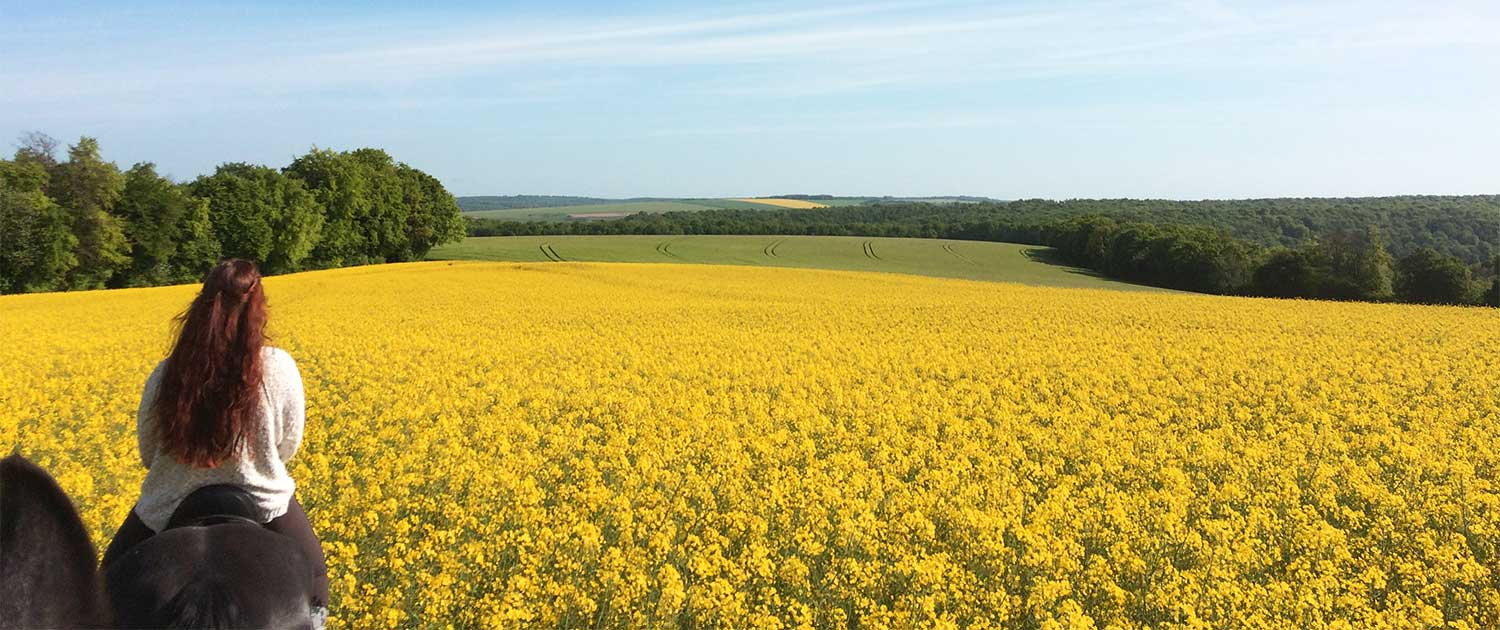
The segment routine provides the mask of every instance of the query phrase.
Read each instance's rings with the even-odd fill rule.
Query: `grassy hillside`
[[[666,262],[820,268],[886,272],[1019,283],[1044,286],[1158,290],[1101,278],[1084,271],[1043,262],[1037,256],[1046,252],[1036,247],[1004,243],[921,239],[803,236],[531,236],[522,237],[470,237],[463,242],[434,249],[431,259],[510,261]]]

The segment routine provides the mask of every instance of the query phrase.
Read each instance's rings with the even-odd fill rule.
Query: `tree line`
[[[1220,217],[1205,209],[1194,213],[1200,222],[1147,221],[1134,218],[1144,214],[1159,219],[1184,215],[1183,209],[1202,203],[1210,210],[1239,202],[1166,202],[1173,211],[1153,214],[1130,210],[1154,207],[1151,203],[1126,203],[1119,214],[1092,212],[1110,205],[1094,201],[1058,202],[1045,201],[963,204],[886,204],[802,210],[714,210],[633,215],[612,221],[525,222],[469,218],[470,235],[633,234],[753,234],[915,237],[1010,242],[1054,247],[1065,262],[1133,282],[1207,293],[1348,300],[1500,305],[1500,259],[1492,257],[1476,264],[1432,245],[1434,238],[1391,228],[1390,216],[1402,216],[1401,226],[1417,220],[1416,208],[1429,208],[1431,225],[1449,225],[1446,234],[1464,234],[1465,252],[1500,251],[1500,230],[1492,241],[1480,237],[1491,218],[1500,219],[1500,198],[1491,197],[1371,198],[1371,210],[1350,200],[1303,200],[1282,206],[1310,209],[1293,222],[1308,228],[1296,239],[1249,239],[1233,233],[1234,217]],[[1352,216],[1385,216],[1384,220],[1361,224],[1335,210],[1360,207]],[[1467,223],[1447,215],[1454,206],[1483,219]],[[1389,235],[1393,232],[1402,238],[1396,245]]]
[[[1403,302],[1429,304],[1485,304],[1500,307],[1500,259],[1492,260],[1486,270],[1496,276],[1488,282],[1478,281],[1470,267],[1458,258],[1425,246],[1396,259],[1391,253],[1379,228],[1335,231],[1299,246],[1266,248],[1214,228],[1174,224],[1158,225],[1095,216],[1052,223],[1044,228],[1041,242],[1056,249],[1065,261],[1098,271],[1104,275],[1142,283],[1208,293],[1290,298]]]
[[[1400,258],[1425,248],[1458,258],[1469,265],[1485,265],[1500,253],[1500,195],[1476,195],[1468,196],[1409,196],[1354,198],[1299,198],[1191,201],[1137,200],[1073,200],[1063,201],[1029,200],[1007,204],[1015,217],[1048,214],[1060,219],[1094,215],[1110,216],[1118,220],[1149,223],[1203,225],[1219,228],[1234,236],[1267,247],[1298,247],[1335,233],[1358,233],[1374,227],[1382,233],[1392,254]]]
[[[102,158],[96,139],[83,137],[59,158],[57,141],[41,133],[25,134],[11,160],[0,160],[0,293],[9,293],[147,286],[194,282],[221,257],[254,259],[266,274],[423,258],[433,246],[462,239],[465,225],[453,196],[432,176],[395,160],[382,150],[367,148],[342,152],[315,148],[280,169],[244,163],[226,163],[190,182],[178,183],[158,173],[153,163],[141,162],[124,171]]]

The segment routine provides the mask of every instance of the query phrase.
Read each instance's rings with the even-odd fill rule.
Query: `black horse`
[[[245,628],[316,628],[322,621],[314,619],[311,606],[312,578],[310,566],[292,540],[269,530],[247,517],[248,498],[238,489],[221,485],[203,489],[184,499],[165,530],[134,547],[101,572],[95,568],[95,549],[73,504],[49,474],[17,454],[0,460],[0,627]]]

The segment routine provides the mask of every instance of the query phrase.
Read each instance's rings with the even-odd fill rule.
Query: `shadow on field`
[[[1059,268],[1070,273],[1101,279],[1113,280],[1096,271],[1071,265],[1063,261],[1058,251],[1052,248],[1031,248],[1022,251],[1022,254],[1030,260]]]

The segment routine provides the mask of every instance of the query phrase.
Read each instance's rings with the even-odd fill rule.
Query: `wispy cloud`
[[[140,158],[156,159],[182,175],[200,172],[225,155],[284,156],[311,144],[386,144],[447,167],[437,175],[479,187],[503,164],[545,182],[576,171],[607,172],[629,196],[636,167],[648,178],[707,162],[692,147],[705,144],[746,169],[782,160],[787,140],[840,148],[850,160],[865,160],[873,181],[886,181],[905,164],[893,138],[909,151],[939,149],[951,157],[942,173],[994,173],[982,163],[1016,140],[1016,170],[1067,172],[1073,162],[1040,163],[1031,156],[1074,152],[1050,142],[1057,137],[1100,147],[1088,154],[1099,163],[1151,149],[1169,157],[1214,140],[1250,155],[1274,138],[1315,148],[1318,137],[1336,147],[1399,141],[1412,151],[1442,154],[1457,146],[1493,148],[1493,111],[1500,103],[1500,4],[1490,0],[1087,0],[1068,2],[778,0],[650,10],[615,5],[403,10],[355,11],[346,7],[181,5],[145,0],[139,3],[60,9],[38,4],[23,12],[0,6],[0,138],[34,128],[117,137]],[[1471,162],[1454,159],[1437,171],[1488,181]],[[721,176],[704,166],[700,177]]]
[[[507,98],[510,86],[535,86],[539,78],[613,68],[622,73],[664,72],[649,78],[659,91],[762,98],[791,97],[934,85],[960,85],[1059,75],[1109,74],[1272,65],[1314,67],[1359,62],[1363,56],[1435,46],[1466,46],[1492,52],[1500,46],[1500,13],[1477,4],[1445,11],[1407,9],[1398,4],[1341,2],[1312,5],[1234,5],[1215,1],[1093,2],[1063,6],[901,2],[809,8],[772,7],[731,13],[647,15],[623,18],[497,20],[461,28],[411,30],[398,25],[364,24],[322,46],[305,40],[292,47],[282,45],[294,32],[267,43],[234,42],[224,50],[212,50],[201,36],[187,49],[159,55],[133,54],[132,47],[159,50],[160,43],[120,41],[115,48],[81,56],[18,50],[0,70],[8,85],[21,86],[0,96],[0,103],[38,105],[95,98],[152,99],[187,91],[228,97],[287,98],[343,87],[412,87],[472,77],[491,79],[488,98]],[[549,90],[560,98],[590,89],[585,81]],[[731,72],[758,78],[782,76],[785,80],[735,85]],[[672,68],[725,68],[715,76],[670,73]],[[19,38],[26,27],[12,25],[1,37]]]

